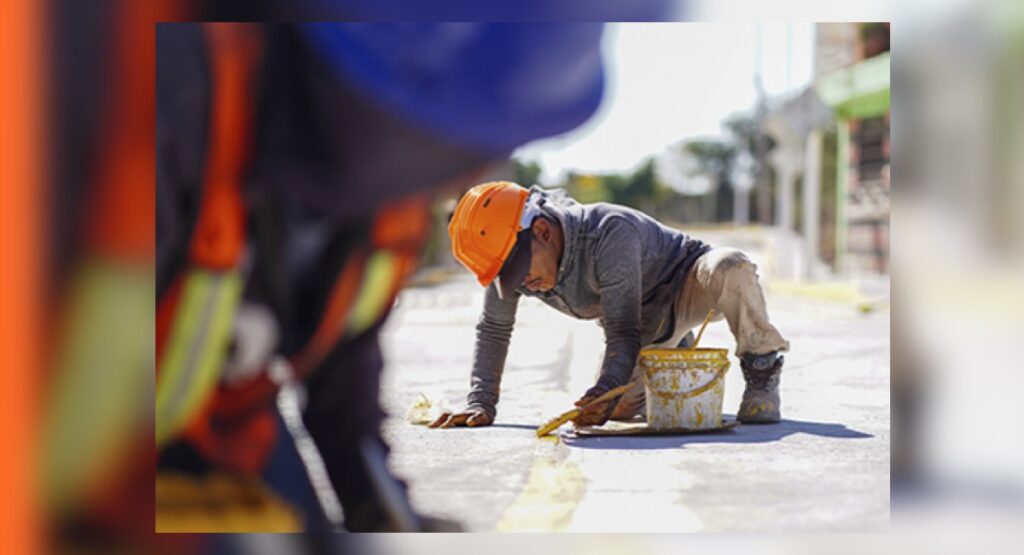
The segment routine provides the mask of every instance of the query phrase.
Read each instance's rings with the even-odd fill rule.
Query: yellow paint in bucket
[[[679,429],[708,429],[721,427],[722,402],[724,397],[724,376],[730,365],[726,349],[699,348],[695,349],[663,348],[642,349],[639,359],[646,388],[647,423],[650,428],[662,430]]]

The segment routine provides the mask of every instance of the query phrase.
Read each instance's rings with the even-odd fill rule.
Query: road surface
[[[849,531],[886,530],[889,518],[889,311],[862,313],[849,304],[791,296],[768,296],[771,319],[793,345],[782,374],[783,423],[740,427],[732,432],[699,436],[536,439],[534,428],[565,409],[593,382],[604,338],[596,323],[573,320],[529,298],[522,302],[506,368],[496,424],[486,428],[434,430],[408,423],[403,416],[421,393],[457,408],[464,402],[471,366],[475,325],[482,305],[483,291],[471,278],[458,278],[439,285],[405,290],[382,336],[387,369],[382,384],[382,404],[392,416],[385,424],[385,436],[392,447],[391,465],[409,483],[413,506],[425,513],[455,519],[471,531],[684,532],[709,531]],[[732,367],[727,376],[725,413],[734,415],[744,387],[738,362],[732,354]],[[733,349],[734,345],[725,322],[710,324],[702,344]]]

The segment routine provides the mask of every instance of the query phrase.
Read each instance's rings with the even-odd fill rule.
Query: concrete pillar
[[[820,235],[820,210],[821,172],[823,135],[821,129],[813,129],[807,137],[804,160],[802,205],[803,219],[803,234],[805,246],[805,256],[804,279],[811,279],[815,277],[813,273],[819,261]]]
[[[805,143],[802,141],[794,143],[783,143],[774,157],[777,177],[775,204],[777,245],[775,254],[777,275],[783,279],[796,279],[802,276],[804,263],[803,258],[803,249],[794,230],[794,196],[796,180],[802,170],[802,150]]]
[[[780,159],[777,165],[778,173],[778,181],[776,189],[776,226],[788,232],[793,230],[794,211],[793,209],[795,180],[798,174],[799,168],[797,157],[791,153],[785,153]]]
[[[749,223],[750,204],[750,189],[734,189],[733,208],[734,220],[734,224],[739,225],[745,225]]]

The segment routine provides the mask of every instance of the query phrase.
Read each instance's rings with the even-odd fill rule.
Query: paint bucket
[[[689,430],[718,428],[723,424],[721,419],[725,385],[724,376],[730,365],[726,349],[700,348],[695,350],[674,348],[654,348],[641,350],[639,361],[646,388],[647,427],[658,430],[684,429]]]

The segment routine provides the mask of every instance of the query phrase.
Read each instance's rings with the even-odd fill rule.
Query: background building
[[[889,244],[891,184],[890,179],[890,82],[889,23],[827,23],[816,25],[814,91],[833,110],[836,118],[835,135],[824,140],[823,169],[830,173],[822,179],[827,189],[829,180],[834,183],[834,191],[821,197],[829,202],[822,206],[822,227],[829,231],[821,234],[818,253],[837,270],[853,273],[888,273],[890,255]]]

